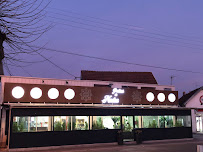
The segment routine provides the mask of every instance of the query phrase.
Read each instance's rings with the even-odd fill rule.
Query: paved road
[[[199,135],[194,135],[194,139],[192,140],[173,140],[155,141],[145,142],[141,145],[137,145],[136,142],[129,142],[124,145],[120,146],[116,143],[100,144],[80,145],[75,145],[56,147],[42,148],[22,149],[13,149],[9,151],[28,152],[196,152],[197,150],[197,145],[203,145],[203,134],[197,134]]]

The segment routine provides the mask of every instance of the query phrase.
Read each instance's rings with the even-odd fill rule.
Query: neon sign
[[[114,88],[112,92],[112,95],[105,95],[103,100],[101,100],[103,104],[104,103],[119,103],[118,93],[119,94],[123,94],[124,93],[124,89],[120,89]]]

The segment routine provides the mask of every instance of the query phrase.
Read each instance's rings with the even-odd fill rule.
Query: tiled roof
[[[140,83],[153,84],[157,84],[157,82],[152,73],[153,72],[126,72],[108,71],[88,71],[82,70],[81,73],[81,80],[95,80],[106,81],[121,82],[125,82]]]
[[[201,89],[201,88],[202,87],[198,88],[192,91],[187,94],[183,95],[179,100],[179,105],[183,107],[184,107],[186,102],[196,93]]]

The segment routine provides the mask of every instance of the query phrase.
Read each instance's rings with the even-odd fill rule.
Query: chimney
[[[183,95],[184,96],[186,94],[184,90]]]

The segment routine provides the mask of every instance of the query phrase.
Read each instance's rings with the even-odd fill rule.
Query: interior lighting
[[[154,99],[155,98],[153,93],[152,92],[148,92],[146,96],[146,99],[150,102],[152,102]]]
[[[64,93],[65,98],[69,100],[73,99],[75,95],[75,94],[74,90],[69,88],[70,89],[66,89]]]
[[[59,92],[56,88],[53,88],[49,89],[48,93],[48,97],[51,99],[55,99],[58,98],[59,94]]]
[[[40,88],[36,87],[32,88],[32,90],[30,92],[31,97],[34,99],[39,99],[42,95],[42,90]]]
[[[168,96],[168,100],[171,102],[175,102],[176,98],[176,96],[172,93],[171,92]]]
[[[25,93],[23,88],[19,86],[17,86],[13,88],[12,91],[12,96],[17,99],[19,99],[23,97],[24,96],[24,92]]]
[[[165,101],[165,97],[164,93],[159,93],[157,97],[160,102],[164,102]]]

